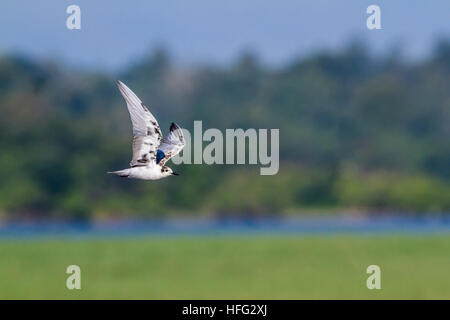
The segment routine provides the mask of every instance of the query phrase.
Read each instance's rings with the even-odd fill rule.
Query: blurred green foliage
[[[386,235],[381,236],[341,235],[314,236],[302,234],[301,236],[271,236],[157,237],[146,237],[134,239],[56,239],[36,241],[0,241],[0,299],[7,299],[450,299],[450,279],[447,275],[450,267],[450,256],[442,253],[450,251],[450,236]],[[81,290],[67,290],[65,285],[68,275],[63,271],[75,261],[81,267]],[[381,290],[368,290],[366,268],[375,263],[381,267]]]
[[[116,75],[69,68],[53,62],[34,61],[24,57],[7,55],[0,56],[0,213],[7,217],[65,217],[82,219],[129,215],[154,216],[162,214],[272,214],[349,208],[361,210],[422,212],[442,212],[450,208],[450,44],[441,40],[428,60],[404,64],[399,53],[374,58],[361,43],[352,43],[344,51],[335,53],[321,52],[277,69],[264,67],[255,55],[245,53],[232,65],[225,67],[201,66],[185,68],[174,65],[166,51],[160,49]],[[181,176],[154,182],[127,180],[106,175],[106,171],[127,168],[131,155],[131,126],[125,104],[113,81],[120,78],[135,91],[157,117],[164,133],[172,120],[191,131],[195,120],[203,120],[203,128],[280,128],[280,172],[274,176],[260,176],[258,166],[180,165]]]

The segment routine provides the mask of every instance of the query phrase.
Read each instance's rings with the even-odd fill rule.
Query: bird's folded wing
[[[182,150],[185,145],[185,141],[182,130],[176,123],[172,123],[170,127],[170,132],[167,137],[164,138],[161,142],[159,149],[163,151],[165,156],[159,163],[162,167],[169,159],[177,154]]]
[[[117,81],[119,89],[126,102],[132,123],[133,129],[133,155],[130,164],[131,167],[138,166],[143,166],[156,164],[156,151],[162,139],[162,134],[158,123],[156,119],[138,97],[126,85],[119,81]]]

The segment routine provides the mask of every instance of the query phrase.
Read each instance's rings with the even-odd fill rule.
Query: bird
[[[173,175],[180,175],[165,165],[168,160],[180,152],[185,145],[185,141],[182,130],[175,122],[171,123],[167,137],[163,138],[160,127],[155,117],[131,89],[129,89],[122,81],[116,80],[118,88],[126,102],[132,124],[133,139],[132,148],[132,159],[130,163],[130,168],[121,170],[108,172],[110,174],[116,175],[120,177],[145,180],[158,180]]]

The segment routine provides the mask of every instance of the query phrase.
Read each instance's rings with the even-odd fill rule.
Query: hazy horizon
[[[359,39],[368,45],[372,53],[383,54],[396,47],[400,48],[408,59],[420,59],[426,57],[437,39],[450,35],[450,24],[448,20],[450,2],[436,1],[431,5],[422,1],[410,1],[407,6],[402,3],[383,1],[349,0],[337,3],[324,1],[284,1],[282,5],[276,5],[274,1],[230,1],[226,3],[201,0],[188,3],[176,0],[161,2],[136,1],[126,2],[49,0],[42,1],[35,7],[22,0],[0,2],[0,53],[16,53],[41,59],[55,59],[73,66],[109,70],[117,70],[125,67],[157,48],[165,47],[177,63],[182,65],[201,64],[227,64],[235,60],[242,52],[253,51],[265,64],[275,66],[285,64],[296,58],[306,56],[320,50],[338,50],[346,46],[353,39]],[[366,7],[374,3],[381,7],[382,30],[367,30],[366,25]],[[68,30],[64,24],[67,18],[66,7],[74,3],[81,7],[81,30]]]

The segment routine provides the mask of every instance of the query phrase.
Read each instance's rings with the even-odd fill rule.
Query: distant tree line
[[[0,56],[0,215],[7,218],[43,218],[98,219],[118,216],[199,215],[247,215],[300,214],[305,212],[364,211],[378,212],[439,213],[450,210],[450,41],[441,40],[427,59],[413,63],[403,63],[401,54],[394,52],[382,57],[372,57],[361,43],[352,43],[342,52],[320,52],[276,69],[262,65],[255,54],[244,54],[231,66],[200,66],[187,68],[176,66],[166,51],[158,50],[118,74],[79,71],[51,61],[36,61],[16,55]],[[182,176],[155,182],[134,181],[107,176],[105,171],[127,167],[131,156],[131,126],[125,104],[114,82],[115,78],[121,79],[135,91],[157,117],[164,134],[173,120],[191,131],[194,120],[200,120],[209,128],[280,128],[280,170],[276,176],[260,176],[256,166],[184,165],[176,168]]]

